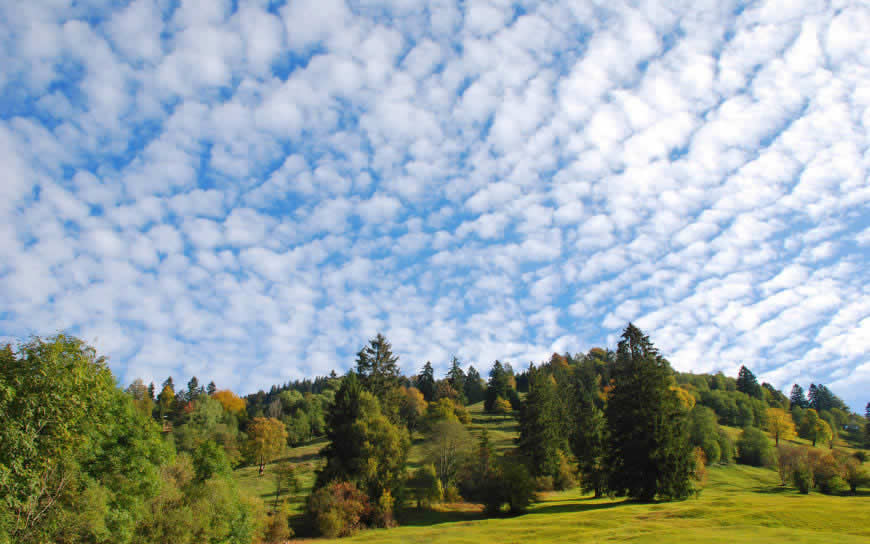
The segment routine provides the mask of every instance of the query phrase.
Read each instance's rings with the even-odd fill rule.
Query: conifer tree
[[[808,403],[808,407],[813,409],[819,412],[819,393],[818,388],[815,383],[811,384],[807,395]]]
[[[207,387],[206,391],[209,396],[213,395],[217,390],[216,385],[214,381],[210,381]]]
[[[356,362],[359,379],[363,388],[371,392],[378,398],[382,400],[386,399],[388,392],[398,386],[400,372],[397,365],[398,357],[393,355],[391,345],[382,334],[378,333],[375,338],[370,340],[368,345],[358,352]]]
[[[587,492],[594,492],[596,498],[601,497],[606,487],[605,455],[606,451],[606,422],[603,412],[595,403],[595,393],[597,393],[597,384],[585,384],[581,378],[575,388],[575,411],[573,433],[570,437],[571,448],[578,462],[583,490]]]
[[[472,366],[470,366],[466,374],[464,388],[464,394],[469,405],[470,404],[474,404],[484,399],[485,393],[485,388],[482,382],[482,379],[478,371]]]
[[[754,374],[745,366],[742,365],[738,373],[737,384],[737,390],[749,396],[763,400],[764,397],[763,392]]]
[[[807,402],[803,388],[799,384],[794,384],[791,390],[790,397],[791,408],[799,407],[802,408],[807,408]]]
[[[465,383],[466,377],[458,359],[454,356],[452,359],[451,367],[447,375],[447,380],[451,387],[456,391],[459,396],[459,400],[464,404],[467,403],[467,399],[465,395]]]
[[[865,447],[870,448],[870,402],[868,402],[865,409]]]
[[[608,470],[608,488],[615,494],[646,501],[659,497],[665,499],[684,499],[693,491],[691,480],[695,467],[695,461],[688,435],[686,408],[672,388],[673,382],[672,371],[666,360],[660,355],[647,336],[630,323],[623,333],[618,345],[617,358],[612,377],[612,385],[605,411],[608,428],[608,451],[606,459]]]
[[[550,375],[530,365],[529,372],[529,391],[521,406],[519,417],[520,434],[517,441],[519,450],[526,458],[531,473],[535,476],[551,476],[556,474],[559,468],[560,422],[557,418],[556,392],[555,383]]]
[[[435,384],[434,371],[431,362],[427,361],[424,366],[422,371],[416,380],[416,388],[423,394],[425,402],[430,402],[434,399],[435,389]]]

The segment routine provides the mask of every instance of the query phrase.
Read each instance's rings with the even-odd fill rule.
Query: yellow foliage
[[[696,402],[694,396],[689,392],[681,387],[677,386],[671,386],[670,389],[675,393],[681,404],[688,412],[694,408]]]
[[[777,446],[780,439],[786,440],[795,437],[795,425],[790,413],[780,408],[767,408],[767,430],[774,436]]]
[[[238,414],[246,408],[246,401],[235,394],[231,391],[227,390],[218,390],[211,397],[219,402],[220,402],[224,409],[233,414]]]

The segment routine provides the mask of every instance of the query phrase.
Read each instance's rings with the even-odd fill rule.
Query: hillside
[[[710,466],[706,483],[699,497],[680,502],[639,504],[617,499],[595,499],[577,490],[543,493],[526,515],[486,519],[477,505],[463,503],[439,505],[430,510],[408,510],[400,519],[400,527],[387,530],[368,530],[342,542],[390,543],[431,542],[462,543],[499,542],[590,542],[621,541],[658,543],[671,541],[708,543],[759,542],[870,542],[870,527],[866,523],[870,505],[870,488],[859,489],[858,496],[800,495],[792,488],[782,488],[775,470],[738,465]],[[475,437],[485,428],[497,449],[504,451],[511,447],[517,434],[517,421],[512,417],[492,416],[483,412],[483,403],[468,407],[473,419],[468,428]],[[289,498],[294,510],[300,515],[313,482],[314,470],[318,466],[317,451],[326,444],[322,439],[289,451],[285,460],[298,464],[301,486],[298,493],[281,495]],[[241,487],[267,502],[274,497],[275,486],[268,469],[262,478],[258,478],[256,467],[245,467],[234,472]],[[419,436],[412,448],[409,470],[419,466],[422,454]],[[735,438],[740,429],[724,427]],[[805,440],[795,438],[794,443],[807,444]],[[837,447],[851,452],[843,443]]]

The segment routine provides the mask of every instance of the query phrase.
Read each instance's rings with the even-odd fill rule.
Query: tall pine
[[[612,376],[612,386],[605,410],[609,437],[606,461],[608,472],[608,487],[612,493],[649,502],[657,497],[670,500],[687,498],[693,490],[691,481],[695,467],[694,455],[689,441],[686,409],[672,387],[674,383],[670,366],[653,345],[647,336],[630,323],[623,333],[618,346],[616,363]]]
[[[423,394],[424,398],[427,402],[431,402],[434,398],[435,390],[435,384],[434,371],[431,362],[427,361],[424,366],[422,371],[416,380],[415,384],[417,389]]]
[[[745,366],[741,366],[736,382],[737,390],[749,396],[763,400],[764,398],[763,392],[754,374]]]
[[[596,403],[596,397],[599,389],[595,374],[581,373],[576,378],[574,396],[574,419],[573,432],[569,438],[572,451],[577,459],[583,490],[587,492],[594,492],[596,498],[601,497],[606,489],[605,453],[607,444],[606,421],[603,411]]]
[[[368,345],[358,352],[356,361],[359,378],[363,388],[371,392],[382,401],[387,398],[390,391],[398,386],[400,373],[397,363],[398,357],[393,355],[391,345],[382,334],[378,333],[376,337],[370,340]]]
[[[791,390],[790,397],[790,403],[792,408],[798,407],[807,409],[808,405],[803,388],[799,384],[794,384]]]

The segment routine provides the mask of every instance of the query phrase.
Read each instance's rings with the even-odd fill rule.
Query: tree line
[[[463,500],[482,504],[488,516],[524,512],[541,491],[579,486],[586,492],[641,501],[685,499],[701,492],[707,465],[737,462],[777,469],[784,483],[801,491],[842,492],[868,484],[862,459],[834,449],[835,440],[870,446],[870,403],[863,418],[854,413],[824,385],[811,384],[807,395],[795,384],[789,398],[742,367],[737,376],[676,373],[647,336],[629,323],[614,350],[595,348],[584,354],[553,354],[549,360],[517,372],[509,363],[495,361],[485,381],[477,370],[453,358],[445,376],[439,379],[428,361],[415,376],[402,376],[390,342],[379,333],[358,352],[350,372],[291,382],[244,397],[193,377],[181,388],[169,377],[159,387],[136,380],[122,391],[102,358],[82,341],[65,335],[33,340],[1,352],[0,413],[6,414],[0,433],[0,542],[282,542],[295,533],[343,537],[368,527],[390,527],[400,522],[403,509]],[[299,489],[297,466],[279,461],[289,449],[315,440],[325,441],[313,487],[306,500],[303,519],[292,519],[280,491]],[[486,430],[472,434],[468,406],[479,402],[492,419],[517,422],[518,436],[513,446],[498,452]],[[235,467],[254,466],[261,478],[272,478],[279,491],[269,502],[242,493],[232,476]],[[415,471],[407,469],[412,440],[420,442],[425,463]],[[803,447],[790,442],[796,435],[826,449]],[[736,436],[722,425],[743,429]]]

